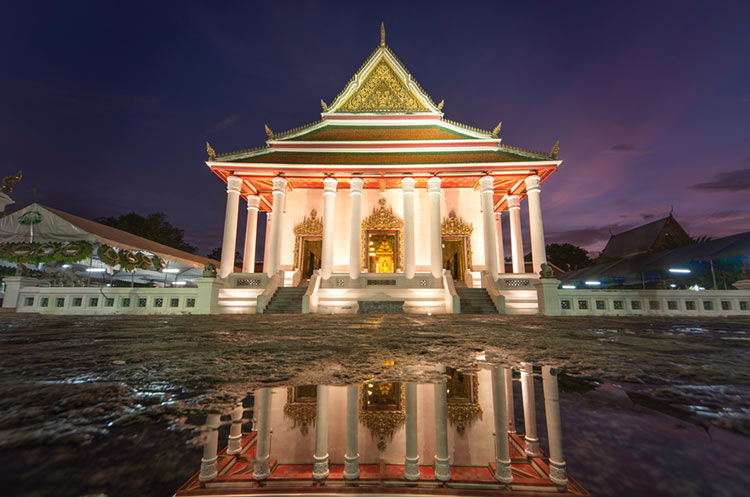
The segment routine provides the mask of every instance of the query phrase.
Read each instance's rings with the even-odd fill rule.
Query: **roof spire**
[[[385,46],[385,33],[384,22],[381,22],[381,37],[380,46]]]

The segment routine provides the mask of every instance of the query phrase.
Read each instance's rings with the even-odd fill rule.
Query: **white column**
[[[505,367],[504,370],[505,390],[506,396],[506,416],[508,424],[508,433],[516,433],[515,422],[514,397],[513,392],[512,367]]]
[[[510,221],[511,235],[511,248],[513,268],[513,273],[524,273],[525,271],[521,226],[520,209],[520,197],[517,195],[510,195],[508,198],[508,205]]]
[[[407,279],[414,278],[416,268],[415,263],[415,235],[414,212],[414,190],[415,180],[411,177],[406,177],[401,180],[403,200],[404,226],[404,272]]]
[[[536,457],[540,456],[539,447],[539,441],[537,436],[536,417],[533,377],[532,372],[532,365],[528,363],[522,363],[521,368],[521,379],[524,419],[526,454],[530,457]]]
[[[257,222],[260,199],[260,196],[247,196],[247,218],[245,238],[243,266],[243,273],[253,273],[255,269],[255,257],[257,234]]]
[[[505,381],[503,368],[499,366],[494,366],[491,373],[492,381],[493,408],[494,414],[495,442],[495,462],[496,470],[494,475],[497,480],[503,483],[512,483],[513,479],[511,471],[511,463],[509,453],[509,443],[508,439],[506,402]]]
[[[447,435],[447,400],[446,383],[444,380],[434,383],[434,391],[436,442],[436,450],[434,470],[435,478],[439,481],[449,481],[451,478],[451,474],[449,461]]]
[[[257,422],[256,455],[253,464],[253,480],[264,480],[269,476],[270,472],[269,461],[270,463],[270,422],[271,398],[271,390],[268,388],[262,388],[257,392],[254,409],[257,411]]]
[[[242,429],[243,406],[241,401],[238,401],[233,408],[231,415],[231,422],[227,448],[227,454],[232,455],[239,454],[241,451]]]
[[[264,264],[264,272],[266,272],[268,262],[270,257],[269,252],[270,234],[271,230],[270,230],[272,222],[272,212],[268,211],[270,212],[266,212],[266,221],[265,234],[263,258]]]
[[[214,479],[217,475],[217,465],[218,429],[220,422],[220,414],[208,414],[205,428],[206,432],[206,436],[203,449],[203,456],[201,460],[201,466],[199,476],[199,481],[209,481]]]
[[[404,477],[408,480],[414,481],[420,479],[419,466],[418,443],[418,418],[417,395],[417,384],[412,382],[405,383],[406,423],[405,433],[406,439],[406,451]]]
[[[358,463],[359,456],[358,451],[358,393],[359,389],[358,385],[349,385],[347,389],[346,440],[346,444],[345,465],[343,474],[344,478],[349,480],[358,479],[360,474]]]
[[[440,177],[434,176],[428,180],[428,190],[430,201],[430,237],[431,255],[430,259],[431,263],[431,272],[433,277],[438,278],[442,277],[442,245],[441,226],[440,203],[440,193],[441,181]]]
[[[506,272],[505,269],[504,243],[503,236],[502,221],[501,212],[495,213],[496,235],[496,239],[498,259],[498,272],[502,274]]]
[[[543,366],[542,371],[546,419],[549,443],[549,456],[550,478],[553,483],[562,486],[567,485],[566,466],[563,454],[562,441],[557,373],[552,371],[551,366]]]
[[[312,474],[313,479],[320,480],[326,479],[329,473],[328,461],[329,457],[327,449],[328,437],[328,409],[329,387],[324,385],[317,385],[316,423],[314,463]]]
[[[239,199],[242,179],[236,176],[229,176],[227,180],[227,202],[225,214],[225,219],[220,267],[220,277],[225,278],[234,271],[238,215]]]
[[[542,264],[547,262],[541,209],[540,190],[540,178],[536,175],[525,177],[529,213],[530,233],[533,267],[534,273],[539,274]]]
[[[273,178],[273,199],[270,238],[268,246],[268,252],[266,273],[269,277],[274,275],[278,271],[280,263],[280,248],[281,228],[284,206],[284,202],[287,182],[285,178],[277,176]]]
[[[350,250],[349,259],[349,274],[352,279],[359,278],[361,271],[361,209],[363,190],[363,180],[360,178],[352,178],[350,181],[350,196],[351,202],[350,217],[350,242],[349,246]]]
[[[323,227],[322,242],[321,269],[321,275],[324,280],[329,279],[332,273],[333,263],[333,257],[335,218],[335,203],[337,180],[331,177],[324,178],[324,191],[323,195],[324,199]]]
[[[497,247],[497,236],[495,227],[494,210],[494,202],[493,198],[494,192],[494,178],[491,176],[483,176],[479,181],[480,186],[483,226],[484,250],[487,269],[492,277],[496,279],[498,274]]]

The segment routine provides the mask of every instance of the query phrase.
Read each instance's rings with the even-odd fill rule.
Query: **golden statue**
[[[498,138],[498,136],[502,126],[502,122],[503,121],[499,122],[497,126],[493,129],[492,134],[493,138]]]
[[[273,135],[273,131],[269,128],[267,124],[265,124],[265,131],[269,139],[273,139],[274,133]]]
[[[216,155],[214,150],[210,145],[208,141],[206,141],[206,148],[208,155],[208,160],[212,161],[216,159]]]
[[[22,179],[22,170],[20,170],[16,175],[12,176],[5,177],[2,181],[2,186],[0,190],[3,193],[10,194],[13,190],[13,185],[18,182]]]

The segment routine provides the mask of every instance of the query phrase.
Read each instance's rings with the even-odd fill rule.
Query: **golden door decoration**
[[[403,383],[366,383],[360,386],[359,395],[359,421],[370,430],[373,438],[377,439],[377,445],[380,452],[386,448],[387,441],[391,439],[396,430],[405,422],[405,389]]]
[[[321,218],[317,217],[317,211],[314,209],[310,211],[310,216],[305,216],[302,222],[298,223],[294,228],[295,239],[294,254],[294,269],[298,269],[300,262],[301,238],[305,236],[322,236],[323,230],[323,222]]]
[[[308,426],[314,423],[316,418],[317,396],[317,386],[313,385],[307,385],[296,387],[289,387],[287,390],[287,401],[283,409],[284,414],[293,421],[293,428],[300,427],[300,431],[305,436],[308,432]]]
[[[378,201],[378,206],[374,208],[372,214],[361,222],[361,266],[362,270],[367,270],[367,260],[369,248],[368,243],[368,232],[373,231],[396,231],[396,235],[398,246],[398,266],[394,270],[403,268],[404,247],[403,236],[403,220],[394,213],[392,208],[386,205],[386,200],[381,197]]]
[[[463,220],[463,218],[457,216],[454,210],[451,210],[447,218],[444,219],[441,225],[441,232],[442,236],[447,236],[462,237],[465,242],[467,270],[470,270],[472,266],[471,236],[473,232],[473,225]]]
[[[413,111],[428,110],[409,90],[386,62],[382,60],[367,76],[353,95],[341,106],[340,111],[347,112],[400,111]]]
[[[463,435],[467,426],[471,425],[476,418],[482,415],[482,411],[478,397],[478,379],[476,373],[462,373],[455,369],[449,367],[445,369],[448,376],[447,385],[447,417],[451,424],[455,426],[459,435]]]

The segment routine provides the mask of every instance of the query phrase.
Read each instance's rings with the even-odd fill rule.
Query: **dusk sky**
[[[503,120],[501,137],[506,144],[546,151],[559,139],[562,166],[541,188],[547,242],[571,242],[599,252],[610,235],[668,214],[670,210],[691,235],[719,237],[750,230],[750,2],[392,2],[342,3],[304,2],[27,2],[5,4],[3,26],[0,125],[2,177],[23,169],[24,178],[12,195],[22,206],[34,201],[87,218],[162,211],[203,254],[220,245],[227,189],[206,167],[206,139],[218,153],[263,145],[265,123],[278,132],[320,119],[320,100],[331,101],[380,42],[380,22],[385,21],[388,44],[434,101],[445,100],[445,118],[489,130]]]

